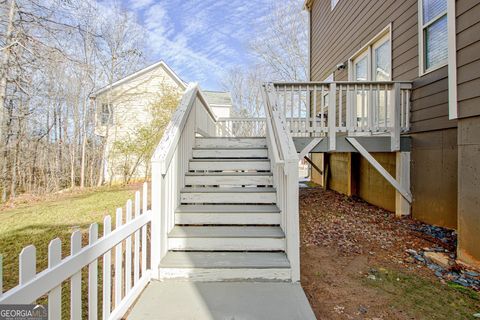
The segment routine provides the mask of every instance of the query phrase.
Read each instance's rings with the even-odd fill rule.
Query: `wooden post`
[[[396,152],[396,179],[403,189],[410,191],[410,152]],[[403,195],[396,190],[396,216],[399,217],[406,216],[410,215],[411,209],[410,203],[402,196]]]
[[[399,83],[395,83],[393,89],[391,103],[393,109],[391,115],[391,120],[393,128],[391,134],[391,151],[400,151],[400,147],[401,115],[401,88]]]
[[[335,151],[336,149],[336,83],[331,83],[330,86],[329,94],[328,117],[328,126],[329,146],[329,150],[331,151]]]
[[[163,183],[163,178],[161,174],[161,162],[152,162],[152,176],[151,199],[152,212],[151,233],[151,263],[150,265],[152,278],[157,279],[159,278],[158,267],[159,267],[161,252],[165,249],[161,249],[166,245],[161,241],[164,237],[161,234],[161,223],[162,215],[161,200],[162,202],[161,196],[162,192],[161,187]]]
[[[291,272],[292,282],[300,282],[300,250],[299,227],[299,211],[298,200],[299,196],[298,179],[298,162],[293,162],[286,163],[287,169],[287,179],[286,183],[288,200],[287,201],[287,206],[285,211],[287,216],[287,253],[291,266]]]

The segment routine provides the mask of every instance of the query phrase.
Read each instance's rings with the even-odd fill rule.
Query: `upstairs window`
[[[105,104],[105,103],[101,105],[101,110],[100,119],[101,125],[112,125],[113,123],[113,108],[111,104]]]
[[[420,51],[420,75],[424,74],[439,68],[447,64],[448,56],[448,39],[447,16],[447,0],[419,0],[419,37],[420,41],[419,45]]]
[[[340,0],[331,0],[331,10],[333,10],[336,6]]]

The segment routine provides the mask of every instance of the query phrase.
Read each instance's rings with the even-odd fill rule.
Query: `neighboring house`
[[[147,123],[152,119],[148,108],[155,102],[167,91],[175,91],[181,94],[187,86],[165,62],[160,61],[113,83],[99,90],[92,95],[96,108],[96,122],[95,131],[97,135],[102,136],[106,139],[104,160],[104,181],[123,181],[125,160],[112,154],[113,147],[116,141],[122,141],[131,137],[137,127]],[[147,166],[143,161],[137,165],[133,178],[144,178],[148,170]],[[135,163],[130,163],[129,166],[135,166]]]
[[[233,103],[232,101],[231,94],[228,92],[204,91],[203,92],[205,97],[213,111],[216,116],[220,118],[227,118],[231,116]]]
[[[410,131],[403,134],[411,138],[411,189],[413,196],[411,211],[414,218],[433,224],[457,229],[459,234],[458,256],[464,261],[480,265],[480,177],[480,3],[476,1],[458,0],[387,0],[383,1],[361,0],[306,0],[305,7],[309,10],[310,48],[310,81],[412,81],[413,89],[411,97]],[[358,196],[373,204],[395,211],[395,190],[359,153],[333,153],[329,156],[330,174],[329,187],[341,193]],[[396,155],[392,153],[372,153],[377,161],[391,173],[395,175]],[[325,154],[313,154],[314,162],[323,167]]]
[[[180,79],[176,73],[164,62],[160,61],[136,72],[99,90],[92,95],[96,108],[96,123],[95,130],[96,134],[106,138],[104,161],[104,181],[109,182],[123,181],[125,176],[125,168],[132,170],[134,168],[132,179],[144,179],[149,173],[149,162],[141,161],[137,163],[136,157],[126,160],[124,156],[113,153],[115,143],[130,139],[138,127],[148,124],[151,119],[150,106],[159,100],[166,92],[175,92],[181,95],[186,88],[186,83]],[[230,117],[232,105],[230,94],[226,92],[207,91],[204,96],[210,104],[214,113],[218,117]]]

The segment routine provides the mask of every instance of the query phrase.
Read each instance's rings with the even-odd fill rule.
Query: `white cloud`
[[[137,10],[150,6],[153,2],[154,4],[154,0],[130,0],[129,3],[129,5],[132,9]]]
[[[148,38],[148,48],[153,56],[166,61],[181,75],[185,77],[187,81],[197,81],[212,86],[218,85],[227,71],[245,60],[246,52],[242,46],[246,45],[265,11],[265,1],[259,0],[255,1],[235,0],[224,1],[212,0],[190,0],[186,1],[170,0],[141,0],[130,0],[130,8],[137,12],[138,16],[144,18],[139,22],[145,27]]]

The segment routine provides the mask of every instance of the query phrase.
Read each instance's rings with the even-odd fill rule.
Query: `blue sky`
[[[203,89],[217,90],[222,88],[222,80],[229,69],[248,65],[253,59],[248,53],[248,40],[257,32],[261,32],[263,19],[268,12],[268,0],[123,0],[126,6],[137,14],[139,23],[143,25],[147,33],[147,49],[152,61],[165,60],[186,82],[195,81],[200,83]]]

